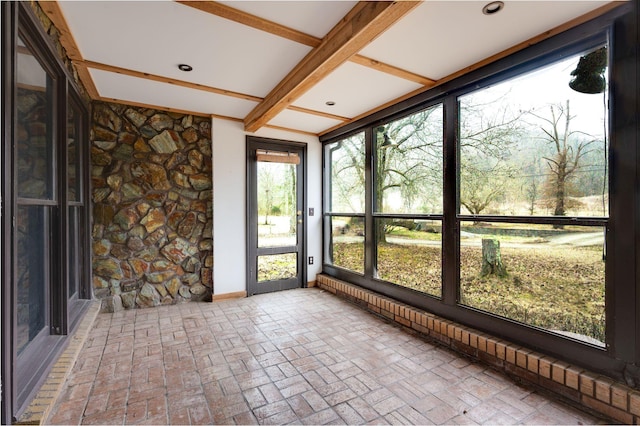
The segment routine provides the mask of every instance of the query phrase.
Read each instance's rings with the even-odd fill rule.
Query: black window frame
[[[372,199],[372,133],[376,126],[437,103],[444,103],[444,153],[443,276],[443,287],[441,300],[373,278],[373,261],[375,253],[371,231],[365,237],[365,275],[360,275],[324,262],[323,272],[446,318],[592,370],[620,379],[631,374],[628,366],[640,361],[640,342],[637,310],[640,305],[636,288],[637,245],[640,240],[633,232],[616,232],[617,224],[632,223],[638,229],[638,208],[633,205],[638,199],[624,195],[638,193],[635,134],[629,133],[628,126],[637,125],[633,120],[637,106],[637,81],[633,81],[635,68],[627,62],[629,57],[637,61],[634,51],[638,31],[634,27],[633,4],[624,4],[601,16],[387,108],[321,136],[322,144],[332,143],[359,132],[367,133],[366,183],[367,207],[365,218],[369,229],[373,229]],[[591,345],[474,309],[459,304],[460,275],[459,264],[459,222],[475,217],[458,213],[458,100],[459,96],[519,75],[597,46],[608,42],[610,52],[609,161],[609,218],[582,218],[580,224],[607,226],[606,307],[607,348]],[[530,217],[522,218],[484,215],[477,218],[500,222],[521,221],[536,223],[576,223],[570,218]],[[324,254],[328,253],[327,220],[332,214],[324,211]],[[328,174],[324,172],[323,181],[325,196],[329,186]]]
[[[367,260],[372,254],[368,246],[366,238],[370,233],[365,231],[371,228],[373,222],[367,218],[371,215],[367,213],[372,202],[370,191],[365,191],[365,206],[364,211],[358,212],[343,212],[333,210],[330,205],[333,199],[330,185],[324,184],[324,177],[323,180],[323,190],[322,194],[323,212],[323,262],[324,266],[330,265],[329,268],[337,268],[337,270],[348,270],[333,264],[333,253],[331,247],[333,240],[333,229],[332,222],[333,218],[359,218],[364,221],[365,235],[364,245],[365,249],[364,256],[363,272],[353,271],[348,271],[362,278],[367,275],[366,265],[372,264]],[[371,167],[370,154],[370,144],[366,142],[370,139],[371,129],[359,129],[338,139],[324,144],[322,157],[323,165],[323,175],[331,174],[332,167],[331,158],[327,158],[326,151],[332,149],[327,147],[329,144],[363,134],[365,153],[364,157],[365,175],[365,187],[370,186],[370,171]]]
[[[89,166],[89,127],[90,107],[81,95],[73,74],[58,56],[57,50],[28,2],[1,2],[2,54],[2,141],[1,145],[3,170],[1,203],[2,249],[1,263],[2,347],[1,376],[2,380],[1,420],[4,425],[15,422],[25,409],[68,341],[68,334],[73,331],[90,305],[91,289],[91,275],[89,235],[90,213],[88,203],[90,191]],[[58,169],[51,182],[53,197],[48,200],[19,198],[14,158],[16,135],[16,61],[18,49],[18,37],[23,39],[52,78],[53,96],[50,122],[53,147],[52,160]],[[16,354],[15,327],[17,315],[16,302],[14,231],[18,206],[42,206],[48,209],[50,253],[46,268],[51,284],[46,295],[47,312],[46,329],[28,345],[20,355]],[[69,216],[68,209],[69,203],[67,193],[67,101],[73,102],[80,112],[79,127],[82,133],[79,137],[82,181],[81,191],[82,209],[79,219],[84,225],[82,240],[85,251],[83,263],[80,267],[82,280],[78,280],[78,298],[68,298]]]
[[[402,293],[411,294],[418,297],[427,297],[439,301],[444,300],[444,286],[441,282],[441,292],[439,296],[418,291],[377,277],[377,269],[378,249],[377,242],[378,238],[376,234],[379,229],[374,221],[388,219],[413,220],[429,220],[441,222],[443,231],[445,214],[444,199],[444,180],[443,182],[443,203],[441,213],[392,213],[378,212],[375,207],[377,202],[375,190],[371,190],[370,202],[366,205],[371,207],[370,237],[371,243],[370,251],[371,255],[370,267],[372,279],[383,285],[391,285],[398,288]],[[378,154],[375,148],[375,132],[376,128],[439,106],[442,108],[443,120],[442,134],[443,142],[442,153],[443,179],[445,171],[445,146],[444,142],[446,129],[445,122],[446,109],[442,98],[439,97],[433,100],[401,114],[395,114],[383,120],[379,120],[373,125],[371,135],[369,139],[372,163],[369,189],[375,184],[375,178],[373,171],[377,169]],[[441,242],[441,266],[444,258],[444,233]],[[367,243],[365,239],[365,250],[368,250]],[[441,276],[445,273],[442,267]]]

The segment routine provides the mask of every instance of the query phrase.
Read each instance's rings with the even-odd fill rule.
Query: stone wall
[[[212,183],[211,130],[209,118],[99,102],[94,102],[91,141],[93,220],[93,279],[94,295],[101,299],[104,312],[209,298],[212,293],[212,268],[213,264],[212,239]]]

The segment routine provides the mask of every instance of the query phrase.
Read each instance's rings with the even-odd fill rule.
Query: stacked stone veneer
[[[209,118],[106,103],[94,103],[93,110],[91,161],[93,214],[93,283],[94,295],[102,300],[102,310],[107,311],[171,304],[183,301],[205,299],[212,294],[212,185],[211,130]]]

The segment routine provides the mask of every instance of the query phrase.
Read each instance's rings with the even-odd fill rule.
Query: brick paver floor
[[[602,421],[536,391],[517,384],[487,367],[470,361],[393,325],[319,289],[300,289],[216,303],[191,303],[99,315],[47,423],[62,424],[365,424],[594,424]]]

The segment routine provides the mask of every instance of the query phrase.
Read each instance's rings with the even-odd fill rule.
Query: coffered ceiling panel
[[[167,108],[198,112],[205,115],[212,114],[241,119],[257,104],[254,102],[193,89],[171,85],[142,78],[132,77],[100,70],[91,69],[90,72],[98,90],[102,97],[130,102],[161,106]]]
[[[371,105],[380,105],[384,104],[421,87],[419,84],[365,67],[351,62],[347,62],[341,66],[297,100],[293,105],[347,117],[355,117],[371,109]],[[335,106],[328,106],[325,102],[335,102]]]
[[[109,1],[105,2],[81,1],[59,2],[84,59],[197,83],[256,96],[264,96],[312,49],[307,46],[170,1]],[[193,71],[186,73],[176,68],[181,62],[193,66]]]
[[[507,1],[501,12],[486,16],[482,11],[485,2],[475,1],[426,1],[405,17],[401,23],[393,27],[362,50],[361,54],[425,76],[437,80],[443,78],[473,64],[560,25],[571,19],[584,14],[601,6],[608,2],[600,1]]]
[[[287,27],[300,31],[318,38],[324,37],[338,21],[352,9],[357,1],[328,1],[224,1],[219,3],[241,10]]]
[[[290,110],[284,110],[270,121],[269,120],[269,125],[281,127],[301,131],[313,133],[319,133],[326,129],[336,126],[342,123],[341,121],[316,115],[311,115],[296,111]]]

